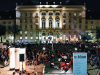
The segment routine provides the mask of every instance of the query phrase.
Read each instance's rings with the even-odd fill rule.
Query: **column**
[[[49,24],[48,20],[49,18],[48,11],[46,11],[46,29],[49,28]]]
[[[39,29],[43,28],[42,27],[41,20],[41,10],[40,13],[40,24]]]
[[[62,30],[62,12],[60,10],[60,27]]]
[[[56,24],[55,19],[55,11],[52,12],[54,12],[53,15],[53,26],[54,30],[56,27],[55,22]]]

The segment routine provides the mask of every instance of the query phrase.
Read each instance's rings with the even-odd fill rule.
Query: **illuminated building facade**
[[[93,14],[90,14],[91,12],[88,14],[87,14],[85,5],[77,5],[73,3],[72,3],[67,0],[67,4],[63,4],[62,2],[57,3],[55,2],[45,2],[45,4],[41,2],[36,1],[37,4],[38,2],[38,5],[34,5],[32,2],[30,3],[20,5],[16,5],[16,13],[15,18],[13,18],[9,15],[7,19],[6,18],[2,19],[2,15],[1,14],[0,23],[1,25],[5,25],[6,27],[10,24],[11,26],[16,20],[16,24],[20,26],[21,30],[19,34],[19,35],[16,36],[16,42],[31,42],[52,43],[52,42],[56,43],[60,42],[65,43],[66,41],[70,41],[72,42],[77,41],[81,41],[81,36],[88,32],[89,36],[90,34],[92,38],[93,36],[93,41],[96,41],[96,30],[99,26],[100,28],[100,18],[98,19],[91,16]],[[6,40],[9,40],[9,42],[13,42],[13,36],[7,34],[3,36],[3,42],[6,42]]]
[[[86,7],[83,5],[62,5],[62,4],[60,1],[59,5],[55,5],[55,3],[54,1],[52,5],[51,5],[47,2],[46,1],[46,5],[42,5],[41,1],[40,4],[41,5],[17,5],[16,8],[16,23],[18,26],[19,24],[22,29],[22,31],[20,31],[20,34],[18,38],[16,39],[22,40],[28,42],[32,42],[37,41],[43,43],[47,43],[45,42],[52,43],[52,42],[56,43],[60,41],[60,42],[71,41],[77,41],[81,40],[81,34],[84,34],[85,32],[85,19],[86,15],[85,17]]]

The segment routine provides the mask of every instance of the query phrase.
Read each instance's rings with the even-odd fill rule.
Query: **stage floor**
[[[68,74],[73,75],[73,65],[71,65],[71,67],[66,73],[65,71],[60,69],[59,67],[60,63],[54,63],[54,67],[50,67],[50,63],[43,64],[45,65],[44,72],[44,74],[49,74],[47,73],[52,74]]]

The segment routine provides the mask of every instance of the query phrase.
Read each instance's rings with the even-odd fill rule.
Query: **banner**
[[[73,75],[87,75],[87,53],[73,53]]]
[[[15,69],[15,48],[10,48],[10,53],[9,51],[10,55],[9,58],[10,56],[10,69]]]
[[[20,68],[19,55],[20,48],[15,48],[15,70],[19,70]]]

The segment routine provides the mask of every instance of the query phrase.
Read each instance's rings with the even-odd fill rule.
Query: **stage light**
[[[43,47],[43,50],[45,50],[45,47]]]

